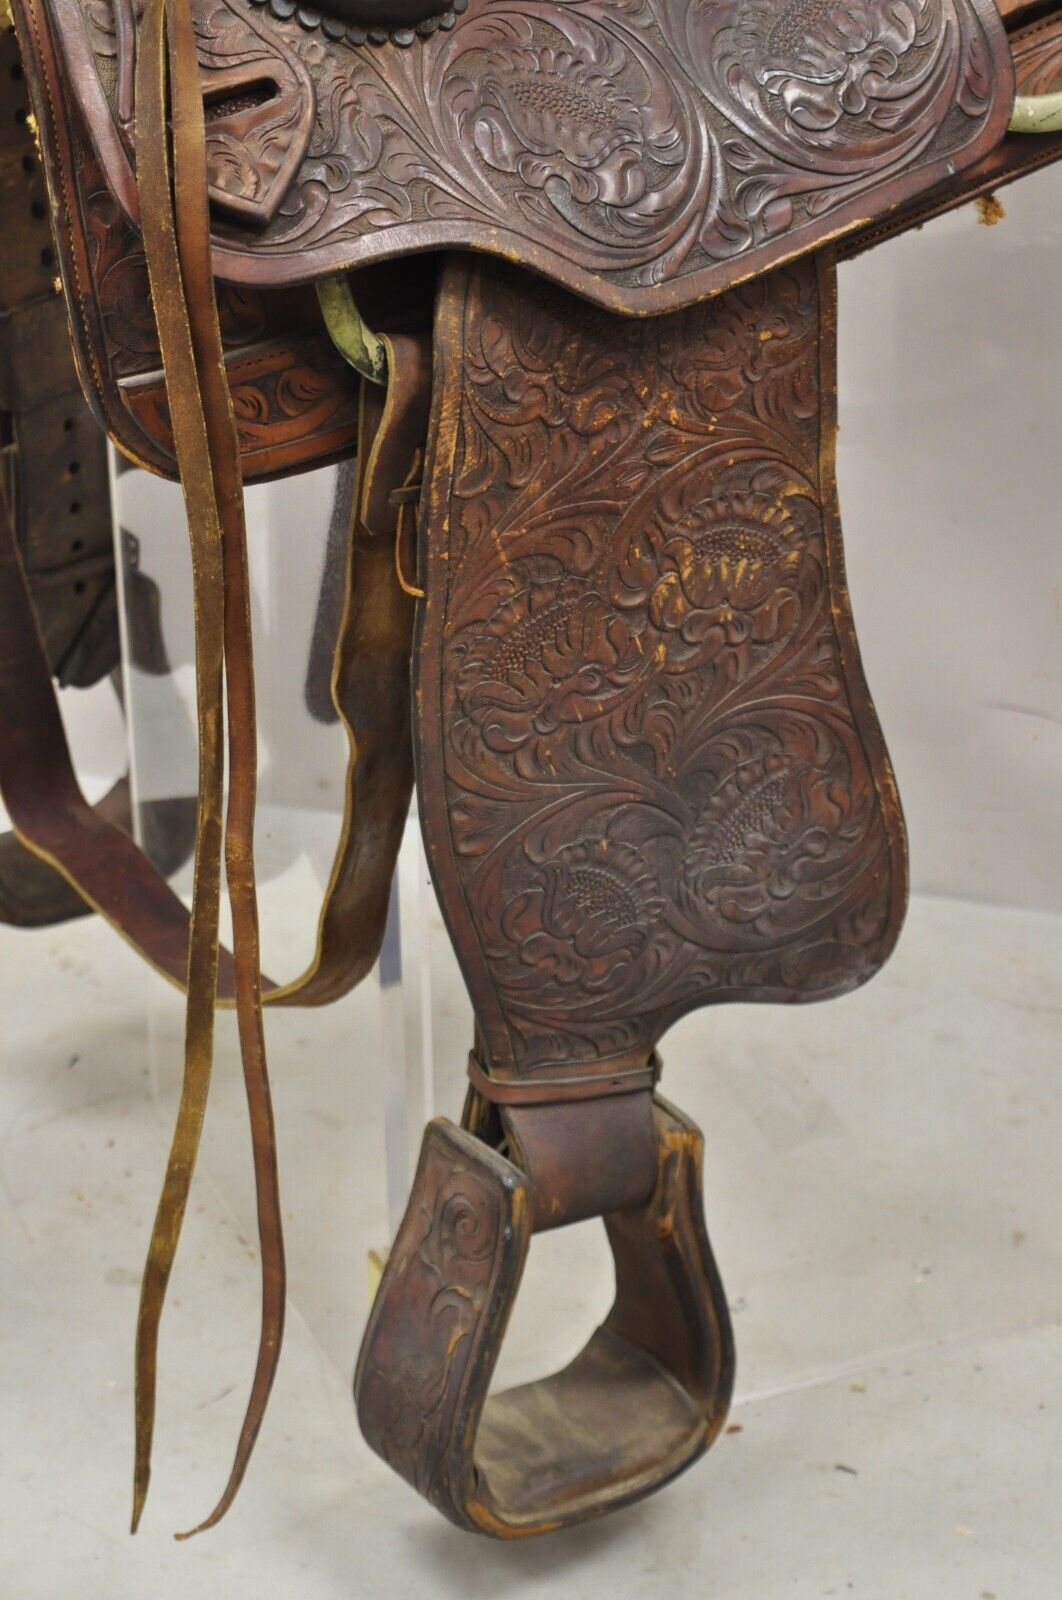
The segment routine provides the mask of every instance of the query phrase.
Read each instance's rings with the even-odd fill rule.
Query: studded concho
[[[239,480],[358,453],[347,618],[337,671],[352,741],[351,790],[333,889],[370,861],[378,913],[407,801],[402,768],[383,805],[373,785],[388,752],[415,750],[422,824],[437,894],[474,1004],[476,1026],[462,1126],[433,1122],[362,1345],[354,1391],[364,1435],[384,1459],[460,1527],[520,1537],[599,1515],[661,1486],[705,1451],[725,1418],[735,1366],[726,1303],[703,1224],[700,1133],[658,1094],[659,1042],[671,1023],[699,1006],[733,1000],[795,1003],[847,992],[876,973],[897,939],[906,897],[905,841],[895,782],[863,677],[846,586],[834,474],[836,259],[1059,153],[1005,139],[1015,69],[1042,89],[1058,59],[1058,24],[1042,14],[1009,40],[990,0],[468,0],[468,5],[334,0],[320,10],[275,0],[14,0],[59,222],[59,260],[89,394],[122,447],[185,481],[196,570],[204,792],[199,872],[216,897],[221,833],[220,689],[230,693],[235,968],[221,967],[240,1014],[258,1178],[266,1308],[254,1386],[222,1514],[242,1477],[274,1373],[284,1304],[280,1217],[260,1015],[249,822],[253,814],[253,715]],[[496,1396],[488,1390],[532,1235],[586,1217],[603,1217],[616,1268],[616,1304],[584,1350],[561,1374]],[[186,1087],[140,1313],[136,1516],[146,1491],[158,1319],[202,1118],[217,945],[216,908],[193,912]],[[355,893],[325,909],[322,938],[363,970],[380,930]],[[185,958],[187,922],[166,948]]]
[[[469,0],[451,0],[450,4],[440,5],[438,0],[332,0],[320,9],[297,5],[294,0],[254,0],[255,4],[266,6],[272,15],[283,22],[294,18],[307,32],[319,29],[332,42],[342,41],[358,46],[366,44],[379,45],[390,43],[407,48],[418,37],[427,38],[438,29],[452,29],[457,17],[466,11]]]

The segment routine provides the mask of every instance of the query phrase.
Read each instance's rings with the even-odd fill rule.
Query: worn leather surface
[[[86,399],[119,448],[135,463],[166,476],[176,477],[173,439],[143,244],[109,190],[60,75],[51,70],[40,84],[36,109],[41,147],[57,221],[49,277],[60,271],[70,307],[70,329]],[[357,401],[343,363],[321,327],[313,291],[290,291],[266,296],[229,288],[217,296],[246,478],[265,478],[342,458],[353,450]],[[32,62],[32,32],[21,32],[25,58]]]
[[[658,23],[646,8],[636,68],[624,56],[628,13],[598,3],[611,32],[591,8],[554,6],[571,38],[564,48],[504,44],[521,22],[496,3],[477,23],[474,6],[450,32],[406,50],[348,43],[249,2],[238,15],[205,0],[204,87],[246,61],[240,40],[289,86],[266,117],[261,104],[246,105],[236,126],[222,113],[233,97],[212,100],[215,166],[239,191],[258,192],[278,132],[273,113],[287,105],[304,133],[306,97],[318,108],[305,159],[272,223],[225,216],[214,193],[218,273],[260,285],[433,244],[502,248],[592,295],[640,309],[696,297],[781,255],[916,206],[920,193],[992,158],[1004,120],[1008,69],[997,22],[934,1],[872,10],[864,40],[862,10],[844,11],[833,41],[845,107],[802,100],[829,62],[797,61],[788,80],[779,66],[777,38],[800,34],[800,4],[784,7],[787,23],[764,33],[768,8],[708,8],[720,40],[707,109],[676,118],[671,149],[646,164],[649,84],[670,71],[688,45],[668,26],[669,46],[655,45]],[[91,398],[121,448],[153,470],[174,474],[172,448],[136,217],[130,127],[119,116],[120,87],[133,71],[129,34],[120,53],[110,4],[93,4],[86,24],[78,0],[54,0],[59,31],[49,28],[52,0],[20,0],[24,47],[33,54],[45,89],[40,121],[54,190],[67,225],[59,236],[59,263],[78,312],[73,325]],[[350,452],[356,423],[338,358],[321,334],[311,295],[224,287],[218,299],[246,476],[264,477]],[[497,32],[498,69],[481,104],[449,94],[464,64],[484,71],[479,36]],[[1046,158],[1027,141],[1014,141],[974,193]],[[759,87],[754,94],[725,54],[739,12],[742,52]],[[565,102],[517,113],[531,79]],[[697,145],[701,190],[681,180],[683,139]],[[958,56],[973,88],[960,93],[953,49],[957,15],[966,41]],[[446,148],[445,173],[427,174],[415,155]],[[56,41],[64,48],[84,109],[71,104]],[[922,78],[927,38],[937,41],[937,70]],[[976,108],[989,80],[997,96],[991,118]],[[534,8],[536,27],[552,40],[549,8]],[[759,110],[727,123],[749,93]],[[659,191],[638,192],[646,171],[660,179]],[[439,56],[430,79],[423,74],[430,50]],[[884,52],[885,77],[877,77],[875,49]],[[684,7],[660,0],[662,19]]]
[[[984,154],[975,164],[894,213],[880,216],[839,243],[840,258],[849,258],[967,202],[990,194],[1031,172],[1062,158],[1062,133],[1032,137],[1008,133],[996,147]],[[1022,95],[1050,94],[1062,88],[1062,14],[1057,9],[1037,17],[1034,6],[1020,5],[1000,9],[1018,19],[1009,39],[1014,68],[1016,92]],[[1031,21],[1024,13],[1033,13]]]
[[[643,321],[619,319],[507,265],[455,257],[443,277],[437,313],[435,399],[421,518],[421,569],[426,588],[415,647],[419,807],[434,883],[477,1013],[477,1065],[466,1122],[479,1143],[429,1127],[412,1196],[367,1327],[354,1385],[361,1425],[372,1446],[453,1522],[503,1538],[550,1531],[642,1497],[699,1456],[723,1422],[732,1374],[728,1321],[699,1206],[699,1174],[660,1202],[670,1147],[648,1088],[629,1086],[670,1023],[694,1007],[734,999],[792,1002],[845,992],[874,974],[895,943],[906,901],[905,839],[895,784],[860,666],[845,582],[835,484],[835,268],[826,250],[682,312]],[[617,1262],[617,1302],[607,1324],[564,1372],[487,1400],[488,1385],[532,1231],[605,1214]],[[541,1100],[512,1104],[513,1080],[542,1086]]]
[[[87,916],[96,909],[84,899],[75,884],[26,845],[15,833],[0,834],[0,919],[13,926],[32,928],[51,926]],[[175,799],[141,803],[138,809],[144,856],[164,879],[174,875],[190,856],[195,832],[195,808],[185,796]],[[117,780],[93,809],[106,823],[109,838],[111,827],[130,837],[134,830],[129,782],[125,777]]]

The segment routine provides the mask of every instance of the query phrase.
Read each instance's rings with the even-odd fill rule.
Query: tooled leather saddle
[[[805,1002],[847,992],[879,970],[897,938],[906,899],[905,837],[896,787],[860,664],[845,579],[834,475],[836,261],[1058,157],[1062,27],[1053,8],[987,0],[452,0],[57,0],[12,0],[49,185],[56,254],[86,399],[126,456],[184,482],[193,558],[201,763],[195,887],[191,916],[126,837],[79,796],[56,719],[21,726],[20,834],[187,994],[186,1078],[145,1276],[138,1329],[135,1527],[148,1488],[159,1321],[203,1124],[217,1000],[237,1009],[255,1157],[263,1267],[263,1321],[255,1377],[230,1479],[207,1527],[238,1490],[273,1381],[283,1325],[284,1265],[262,1006],[326,1001],[355,983],[374,960],[415,765],[433,881],[476,1011],[464,1118],[427,1128],[412,1195],[371,1312],[354,1381],[359,1419],[371,1446],[451,1520],[502,1537],[549,1531],[638,1499],[695,1461],[723,1426],[735,1370],[730,1321],[701,1213],[701,1134],[657,1092],[661,1035],[693,1007],[730,1000]],[[253,862],[254,703],[242,483],[357,454],[358,476],[333,692],[351,747],[344,826],[310,971],[282,988],[260,979]],[[599,1215],[616,1261],[614,1308],[574,1363],[555,1376],[496,1395],[490,1383],[533,1233]],[[36,672],[17,560],[5,559],[4,588],[4,716],[20,717],[18,675]],[[217,944],[222,859],[234,918],[232,956]]]

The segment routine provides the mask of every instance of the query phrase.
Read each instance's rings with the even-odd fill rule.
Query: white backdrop
[[[1055,168],[1004,191],[1006,219],[989,229],[970,206],[841,268],[839,476],[851,590],[867,673],[896,767],[908,819],[915,890],[1062,911],[1062,865],[1058,821],[1062,774],[1062,573],[1057,528],[1062,486],[1059,372],[1062,368],[1062,170]],[[317,808],[334,806],[342,770],[342,741],[304,716],[302,702],[308,634],[323,556],[331,473],[252,491],[252,541],[258,585],[256,630],[265,742],[265,780],[271,802]],[[122,763],[122,729],[111,694],[105,688],[63,701],[77,756],[88,779],[115,772]],[[125,478],[123,517],[143,539],[177,539],[175,491],[138,473]],[[172,608],[164,619],[171,658],[186,663],[181,680],[190,689],[190,637]]]

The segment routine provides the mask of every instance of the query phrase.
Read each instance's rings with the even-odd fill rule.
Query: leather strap
[[[351,517],[343,577],[343,613],[331,679],[332,701],[347,737],[349,751],[340,834],[319,918],[314,956],[303,973],[280,987],[265,979],[264,1004],[287,1007],[326,1005],[348,993],[369,972],[379,948],[392,872],[413,786],[407,685],[414,609],[395,582],[390,535],[367,538]],[[0,654],[20,661],[24,705],[37,707],[33,717],[0,726],[0,791],[23,844],[35,856],[55,866],[87,908],[99,912],[148,965],[177,988],[186,989],[190,913],[159,871],[133,844],[112,806],[102,820],[81,794],[73,768],[48,667],[31,607],[7,633],[0,627]],[[416,363],[424,388],[410,394],[397,422],[408,440],[406,459],[413,459],[422,439],[430,379],[424,341],[404,340],[421,345]],[[233,1004],[231,959],[223,950],[216,997],[223,1008]],[[33,787],[21,780],[18,770],[32,745]],[[60,838],[55,825],[59,812],[64,823]]]
[[[616,1070],[566,1076],[547,1076],[524,1080],[491,1076],[483,1069],[474,1050],[469,1054],[467,1071],[472,1088],[487,1101],[500,1106],[560,1105],[619,1096],[653,1089],[660,1075],[660,1063],[655,1051],[644,1067],[623,1067]]]
[[[185,1079],[171,1154],[146,1267],[137,1338],[137,1442],[133,1526],[137,1527],[148,1488],[161,1311],[183,1219],[203,1122],[212,1051],[211,965],[218,967],[217,922],[220,886],[217,861],[220,809],[220,706],[203,702],[220,687],[219,620],[228,640],[229,728],[245,737],[230,748],[232,779],[227,855],[238,964],[223,960],[219,993],[236,998],[253,1135],[263,1266],[263,1320],[255,1379],[228,1485],[203,1528],[217,1522],[231,1503],[246,1469],[275,1373],[283,1326],[284,1269],[272,1121],[262,1036],[253,876],[254,712],[241,495],[230,496],[227,523],[214,485],[214,442],[206,440],[204,395],[197,382],[197,348],[177,300],[183,263],[165,209],[144,208],[163,222],[150,247],[154,293],[171,386],[175,433],[185,466],[196,589],[201,758],[200,830],[190,942],[185,909],[126,835],[86,804],[77,785],[8,517],[0,531],[0,637],[4,644],[0,702],[7,739],[0,741],[0,789],[14,819],[33,831],[33,849],[53,860],[92,902],[171,974],[187,947],[189,986]],[[370,929],[382,923],[390,874],[412,779],[405,682],[412,611],[393,578],[389,526],[378,539],[351,539],[344,618],[332,689],[351,744],[351,772],[342,837],[322,917],[316,958],[303,982],[274,995],[281,1004],[311,990],[318,1001],[343,991],[374,959]],[[371,455],[375,467],[359,500],[396,524],[398,512],[388,505],[388,470],[413,454],[426,424],[429,360],[426,342],[395,338],[391,370],[401,376],[386,399],[389,441]],[[386,760],[372,761],[372,741],[385,734],[392,741],[391,786],[377,784],[379,817],[355,816],[357,773],[389,770]],[[377,685],[396,684],[398,697],[354,695],[359,666],[373,648],[391,651],[392,667]],[[147,189],[159,176],[147,155],[141,160],[141,182]],[[219,551],[225,555],[224,608],[217,564]],[[366,898],[366,873],[375,877],[377,895]],[[359,724],[351,707],[371,707]],[[237,677],[232,663],[247,663]]]
[[[0,164],[14,186],[10,248],[0,262],[0,406],[15,413],[14,442],[2,452],[21,560],[51,670],[63,682],[93,682],[117,662],[118,638],[105,444],[77,389],[65,308],[55,291],[52,268],[42,265],[50,232],[43,179],[27,119],[14,115],[25,101],[16,40],[8,33],[0,53],[8,118],[0,137]],[[408,731],[408,662],[413,613],[391,579],[384,553],[358,547],[365,531],[351,519],[340,581],[343,624],[328,681],[335,713],[343,722],[350,749],[341,835],[320,916],[314,956],[306,971],[282,988],[266,983],[268,1002],[317,1006],[348,992],[370,969],[382,934],[392,867],[413,786]],[[36,629],[30,624],[0,643],[2,653],[19,659],[30,703],[51,708],[36,719],[42,744],[33,757],[37,797],[20,787],[14,768],[23,761],[35,727],[4,723],[9,783],[16,785],[21,837],[0,838],[0,918],[27,925],[63,920],[97,908],[153,967],[182,989],[187,979],[188,913],[149,861],[136,859],[124,834],[131,832],[127,785],[107,797],[102,829],[80,795],[46,669],[42,669]],[[374,444],[400,481],[424,440],[430,384],[428,341],[404,339],[393,353],[403,377],[364,440],[357,482],[378,481],[384,499],[390,485],[386,472],[365,470]],[[218,997],[225,1006],[233,1001],[230,959],[223,955]],[[134,656],[148,670],[169,671],[157,638],[149,641],[151,661]],[[176,822],[181,801],[161,804],[141,817],[148,829],[159,810]],[[61,871],[52,868],[58,813],[64,821]],[[126,581],[150,584],[127,560]],[[382,419],[388,436],[386,448],[376,438]]]
[[[376,958],[384,925],[392,875],[411,796],[413,776],[408,676],[415,608],[395,580],[392,553],[400,512],[390,502],[391,493],[406,477],[421,448],[427,428],[431,386],[431,356],[428,336],[396,335],[383,340],[388,353],[389,382],[386,391],[362,384],[358,474],[349,539],[344,608],[332,682],[333,700],[347,736],[349,756],[340,838],[320,918],[315,958],[300,979],[266,998],[273,1004],[322,1005],[342,996],[366,975]],[[371,419],[363,415],[371,403]]]
[[[134,929],[146,960],[163,972],[175,971],[187,958],[188,911],[125,831],[110,820],[107,808],[90,806],[79,788],[73,769],[46,656],[22,568],[9,505],[4,501],[0,514],[0,795],[18,839],[59,872],[89,905],[119,930]],[[231,958],[222,954],[218,974],[218,997],[231,999],[235,986]]]
[[[136,1447],[133,1530],[140,1521],[150,1476],[159,1325],[201,1137],[212,1064],[214,995],[218,962],[223,773],[223,689],[227,697],[230,781],[224,837],[226,870],[234,931],[235,999],[252,1140],[262,1265],[262,1319],[254,1378],[229,1480],[215,1509],[200,1526],[207,1527],[223,1514],[239,1486],[258,1432],[279,1356],[285,1307],[285,1272],[272,1110],[264,1050],[253,852],[256,735],[245,530],[238,446],[224,366],[209,256],[209,222],[205,185],[205,135],[192,16],[184,0],[148,0],[140,37],[136,83],[138,179],[145,248],[189,523],[196,616],[196,669],[200,759],[199,819],[189,948],[184,1082],[171,1151],[145,1268],[137,1333],[136,1370]],[[172,120],[172,171],[167,122]]]
[[[185,1079],[173,1142],[146,1268],[137,1343],[137,1438],[133,1525],[140,1521],[150,1473],[159,1323],[198,1148],[210,1078],[213,999],[218,952],[222,686],[227,696],[230,776],[224,855],[234,931],[235,1000],[252,1137],[262,1259],[262,1321],[255,1375],[229,1479],[216,1507],[194,1532],[220,1521],[238,1490],[255,1443],[274,1378],[283,1331],[285,1276],[273,1119],[265,1055],[253,850],[256,756],[253,662],[239,449],[226,377],[210,262],[203,111],[191,14],[184,0],[150,0],[142,28],[137,70],[139,184],[145,245],[192,543],[200,749],[200,825],[189,946]],[[304,1002],[312,979],[319,1000],[349,987],[359,940],[351,913],[361,920],[362,973],[376,955],[365,930],[381,927],[394,851],[405,810],[386,794],[382,821],[391,831],[385,847],[371,828],[359,827],[354,851],[349,787],[343,835],[309,978],[294,989]],[[381,457],[380,432],[399,461],[426,425],[429,363],[426,343],[406,339],[387,401],[373,461]],[[349,609],[343,633],[346,644],[376,624],[408,661],[409,604],[399,595],[399,611],[370,616],[359,592],[356,618]],[[355,653],[340,650],[335,684],[348,676]],[[342,979],[325,970],[325,951],[342,960]],[[377,905],[365,905],[365,875],[374,878]],[[173,127],[172,199],[166,112]],[[408,759],[396,767],[408,799]],[[394,715],[375,725],[395,738]],[[354,761],[358,737],[345,716]],[[385,593],[379,580],[366,586],[371,595]],[[396,748],[409,751],[399,732]]]

